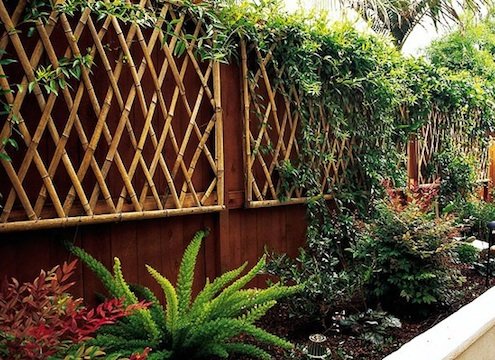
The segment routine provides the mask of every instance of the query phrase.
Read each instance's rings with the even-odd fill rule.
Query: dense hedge
[[[328,24],[324,15],[298,13],[290,14],[284,12],[278,0],[268,0],[256,4],[245,2],[235,4],[225,0],[204,5],[220,31],[224,34],[217,43],[217,51],[225,53],[230,61],[237,53],[236,48],[238,36],[242,36],[255,43],[265,52],[276,42],[273,53],[275,61],[284,66],[284,74],[279,78],[288,87],[296,85],[304,101],[300,110],[304,118],[309,104],[316,101],[325,105],[334,133],[338,136],[355,136],[365,143],[364,152],[360,154],[362,164],[373,183],[384,177],[398,177],[393,164],[397,164],[398,150],[397,143],[404,143],[410,134],[416,132],[428,122],[430,113],[436,111],[448,114],[450,121],[448,126],[462,130],[466,138],[484,144],[493,126],[493,78],[478,70],[478,74],[460,69],[453,60],[450,67],[441,66],[451,51],[447,45],[441,50],[439,44],[431,59],[405,57],[394,47],[392,40],[373,34],[356,31],[350,23]],[[302,136],[310,149],[312,140]],[[478,51],[474,46],[471,53]]]

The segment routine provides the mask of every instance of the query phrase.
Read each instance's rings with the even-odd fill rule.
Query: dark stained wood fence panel
[[[160,289],[145,269],[145,264],[151,265],[175,282],[183,251],[196,231],[209,228],[210,232],[203,245],[198,260],[194,289],[198,291],[204,284],[206,277],[212,278],[220,274],[219,261],[221,255],[222,271],[237,267],[247,260],[252,267],[263,253],[265,247],[271,251],[287,251],[292,255],[297,254],[297,248],[303,245],[306,227],[304,206],[296,205],[269,209],[235,209],[230,211],[228,227],[228,248],[219,250],[218,227],[220,214],[209,214],[112,224],[105,224],[76,228],[35,231],[0,235],[0,278],[15,276],[21,281],[31,281],[40,271],[74,259],[65,249],[62,243],[63,239],[76,239],[76,244],[81,246],[108,267],[112,266],[114,257],[118,256],[121,260],[125,277],[129,282],[142,284],[151,288],[164,300]],[[94,274],[80,264],[74,278],[77,282],[72,291],[76,296],[83,296],[90,305],[97,302],[97,293],[105,294],[105,290]],[[266,278],[259,278],[252,283],[253,286],[264,286]]]

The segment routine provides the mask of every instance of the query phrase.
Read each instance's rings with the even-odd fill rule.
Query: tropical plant
[[[6,359],[44,359],[59,358],[67,353],[84,349],[83,353],[96,356],[103,354],[100,349],[93,347],[85,347],[81,344],[91,338],[102,326],[112,324],[136,310],[144,308],[144,304],[139,302],[125,307],[121,299],[113,299],[105,302],[94,309],[89,310],[82,305],[82,299],[74,299],[67,291],[74,283],[67,282],[75,270],[77,260],[54,268],[47,272],[43,271],[33,282],[21,284],[15,279],[4,283],[0,291],[0,357]]]
[[[282,297],[294,294],[301,289],[297,286],[284,286],[276,284],[266,289],[243,289],[265,265],[264,256],[245,276],[240,276],[245,268],[246,264],[219,277],[212,282],[208,281],[202,291],[192,300],[192,288],[197,257],[205,232],[199,231],[184,252],[175,288],[171,282],[150,266],[146,266],[149,273],[156,280],[163,290],[166,301],[164,309],[154,294],[147,288],[129,286],[124,279],[119,258],[115,259],[113,274],[100,263],[80,248],[70,245],[70,250],[80,258],[98,276],[112,296],[118,298],[123,297],[126,305],[138,304],[138,293],[151,303],[149,309],[138,310],[135,314],[101,330],[92,344],[103,346],[106,350],[122,353],[130,353],[150,348],[149,359],[199,359],[214,355],[227,358],[231,353],[238,353],[269,360],[271,355],[257,346],[241,342],[237,337],[242,334],[250,335],[260,342],[276,345],[288,349],[292,347],[290,343],[255,326],[254,322],[260,318]]]
[[[416,27],[423,22],[425,18],[429,18],[433,23],[435,27],[441,24],[455,23],[462,24],[462,18],[459,13],[459,9],[467,10],[478,15],[482,13],[484,7],[489,7],[493,5],[492,0],[379,0],[356,0],[352,1],[336,0],[341,4],[352,8],[358,11],[366,20],[370,21],[372,26],[376,31],[388,33],[392,36],[399,48],[401,48],[412,31]],[[326,0],[318,0],[323,3]]]
[[[495,63],[494,59],[495,51],[495,20],[493,10],[481,21],[468,17],[465,26],[450,33],[433,42],[427,49],[427,56],[433,65],[440,67],[444,67],[457,72],[462,71],[468,71],[472,76],[481,77],[491,81],[495,81]]]

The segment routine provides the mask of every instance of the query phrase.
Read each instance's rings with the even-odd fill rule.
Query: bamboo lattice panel
[[[284,189],[282,177],[279,170],[280,166],[288,161],[295,167],[302,158],[310,167],[321,171],[321,192],[328,197],[336,186],[345,182],[348,168],[355,164],[353,153],[358,147],[354,138],[345,138],[339,139],[334,136],[323,104],[310,104],[309,108],[308,121],[314,125],[314,131],[319,140],[319,153],[329,155],[323,160],[316,156],[301,155],[301,116],[298,110],[301,106],[301,99],[295,87],[288,89],[282,82],[277,80],[286,75],[273,60],[271,50],[263,55],[255,45],[247,45],[242,41],[241,46],[242,70],[242,82],[244,130],[244,150],[246,173],[246,201],[249,207],[269,206],[286,203],[305,202],[306,194],[299,188],[293,187],[289,189]]]
[[[14,7],[0,0],[0,16],[3,34],[0,45],[7,52],[2,56],[16,59],[16,63],[0,67],[0,82],[3,89],[14,89],[3,100],[12,106],[10,114],[1,120],[2,131],[0,139],[10,136],[10,121],[13,114],[20,121],[16,127],[21,135],[13,134],[20,144],[19,151],[7,149],[12,162],[2,160],[0,172],[3,211],[0,216],[0,231],[4,231],[166,216],[220,210],[223,204],[223,153],[219,63],[212,61],[201,62],[194,55],[195,39],[204,35],[206,25],[166,2],[153,11],[160,14],[154,27],[146,29],[123,23],[110,15],[100,20],[87,9],[71,18],[54,10],[46,23],[36,20],[33,36],[27,37],[28,29],[33,23],[21,24],[27,1],[21,1]],[[58,68],[62,58],[70,58],[90,54],[94,61],[89,69],[83,67],[80,79],[69,80],[70,87],[60,88],[57,95],[46,91],[36,82],[31,94],[26,91],[28,84],[33,81],[40,66]],[[181,57],[173,56],[180,43],[186,49]],[[167,36],[161,30],[168,26],[176,36]],[[151,1],[141,0],[140,7],[151,8]],[[24,91],[17,91],[15,84],[19,84]]]
[[[434,110],[430,113],[428,123],[422,128],[418,142],[418,156],[417,158],[419,183],[422,184],[432,183],[438,176],[438,171],[435,161],[435,156],[443,151],[449,142],[463,153],[473,158],[473,162],[478,165],[475,170],[478,180],[485,180],[488,176],[488,146],[482,148],[471,138],[466,138],[458,124],[453,125],[448,114]]]

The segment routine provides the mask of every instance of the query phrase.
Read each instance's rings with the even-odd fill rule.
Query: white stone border
[[[384,358],[384,360],[441,360],[456,359],[479,339],[489,332],[495,325],[495,287],[487,291],[476,299],[430,329],[416,337],[404,345],[397,351]],[[495,353],[481,355],[483,348],[476,351],[481,351],[479,359],[495,359]]]

